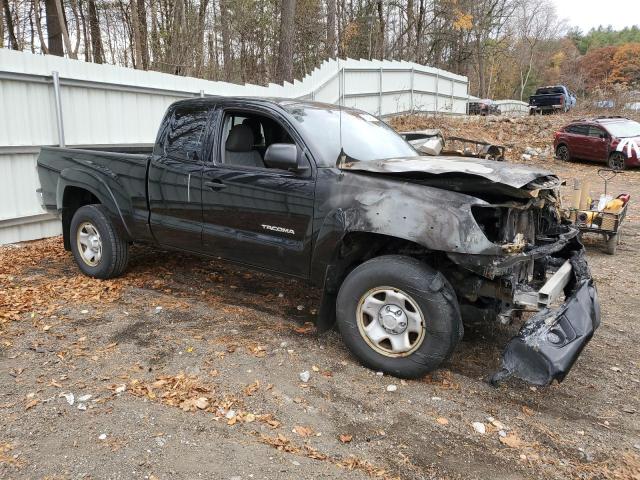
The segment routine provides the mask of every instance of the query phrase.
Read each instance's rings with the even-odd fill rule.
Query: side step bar
[[[546,308],[554,302],[563,291],[571,277],[572,271],[572,265],[568,259],[549,279],[538,292],[518,290],[514,295],[514,302],[519,305],[534,307],[538,309]]]

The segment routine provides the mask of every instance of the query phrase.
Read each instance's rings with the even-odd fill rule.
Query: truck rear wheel
[[[337,300],[337,323],[345,343],[352,353],[367,367],[405,378],[418,378],[435,369],[450,356],[462,336],[463,330],[458,302],[454,290],[443,275],[415,258],[398,255],[389,255],[375,258],[360,265],[349,274],[341,286]]]
[[[124,240],[111,220],[105,207],[101,205],[87,205],[78,209],[73,216],[70,228],[71,250],[76,262],[83,273],[94,278],[107,279],[119,276],[126,268],[128,261],[128,243]]]

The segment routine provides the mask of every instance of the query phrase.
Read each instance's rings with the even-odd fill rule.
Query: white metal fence
[[[59,222],[42,211],[35,194],[38,183],[35,167],[39,147],[44,145],[91,146],[153,143],[164,110],[175,100],[197,96],[220,95],[269,96],[309,99],[359,108],[376,115],[386,116],[413,111],[448,114],[465,114],[467,102],[467,78],[441,70],[409,62],[350,60],[332,60],[325,62],[302,80],[282,86],[273,84],[267,86],[239,85],[130,69],[109,65],[101,65],[63,58],[0,49],[0,244],[46,237],[59,234]]]
[[[502,114],[529,114],[529,106],[527,102],[516,100],[496,100],[495,102],[498,106]]]

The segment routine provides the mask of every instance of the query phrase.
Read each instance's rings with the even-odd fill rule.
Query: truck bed
[[[134,238],[144,239],[151,238],[147,224],[148,220],[148,207],[146,197],[146,177],[147,167],[153,147],[149,145],[127,145],[129,146],[80,147],[42,147],[37,163],[41,188],[39,190],[41,204],[48,212],[58,215],[64,213],[57,207],[64,204],[62,196],[67,185],[84,185],[89,190],[95,192],[102,204],[114,206],[111,211],[117,212],[130,235]]]

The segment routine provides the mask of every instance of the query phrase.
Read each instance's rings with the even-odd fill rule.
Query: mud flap
[[[600,323],[600,308],[596,289],[590,277],[579,280],[575,288],[563,305],[555,309],[545,308],[529,319],[517,334],[507,345],[502,357],[502,369],[492,376],[491,383],[495,385],[509,377],[514,376],[533,384],[543,386],[555,380],[562,381],[565,377]]]

